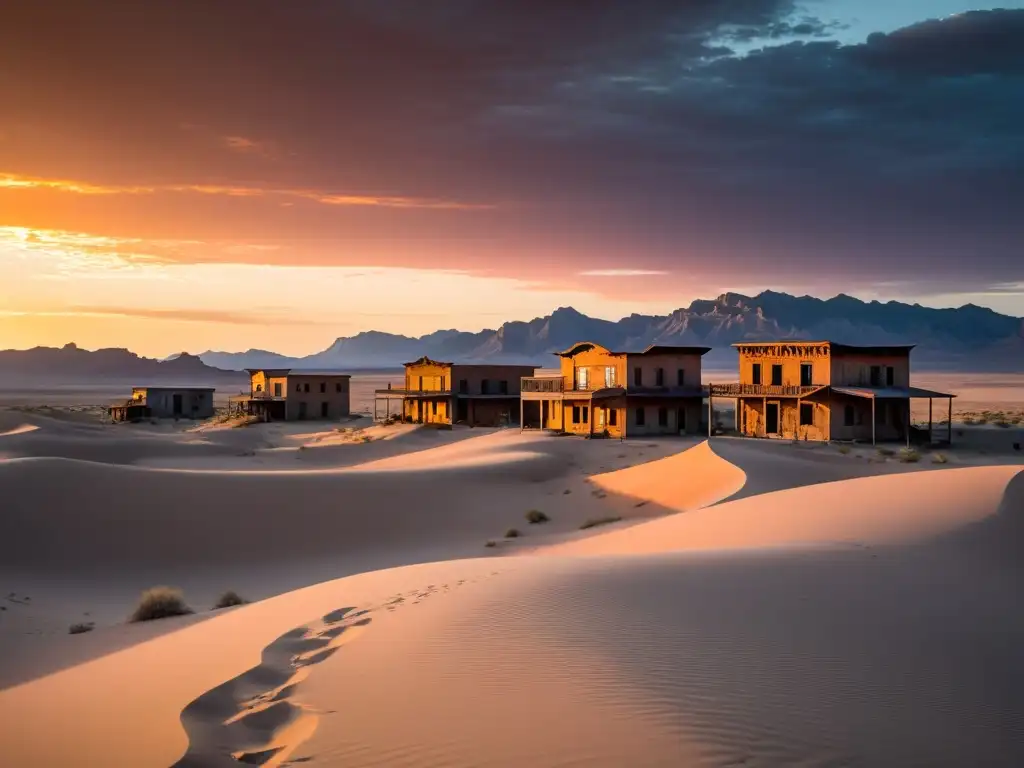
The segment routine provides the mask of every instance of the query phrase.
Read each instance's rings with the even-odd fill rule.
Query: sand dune
[[[12,524],[25,551],[12,553],[12,572],[31,570],[58,580],[105,567],[114,579],[137,578],[150,566],[230,574],[256,564],[283,585],[289,561],[309,579],[309,560],[344,558],[361,571],[431,554],[458,558],[460,543],[479,551],[480,537],[533,503],[555,512],[552,530],[530,535],[519,556],[437,562],[347,576],[246,606],[0,692],[0,718],[14,735],[4,753],[15,765],[208,766],[237,764],[355,766],[993,765],[1024,764],[1024,731],[1016,721],[1024,706],[1020,550],[1024,510],[1024,474],[1012,466],[917,472],[836,481],[836,473],[873,472],[877,467],[797,457],[717,441],[662,459],[656,447],[498,433],[337,471],[243,473],[166,471],[43,459],[0,464],[0,486],[13,491]],[[668,516],[604,532],[570,533],[570,524],[605,508]],[[83,491],[106,497],[78,522],[74,515]],[[796,486],[752,497],[748,491],[787,483]],[[95,691],[103,691],[103,707],[92,706]]]
[[[22,424],[6,431],[0,432],[0,438],[7,437],[11,437],[32,432],[38,429],[38,426],[31,424]]]

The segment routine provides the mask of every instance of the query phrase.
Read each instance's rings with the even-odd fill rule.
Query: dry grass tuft
[[[176,616],[188,615],[193,613],[192,609],[188,607],[180,590],[164,586],[150,588],[144,592],[136,609],[130,619],[131,622],[141,622]]]
[[[493,540],[489,540],[485,543],[485,547],[490,548],[496,547],[497,546],[497,542]]]
[[[916,463],[920,461],[920,455],[917,450],[910,448],[905,448],[900,450],[899,459],[902,463]]]
[[[529,524],[539,524],[549,522],[550,518],[547,514],[539,510],[534,509],[528,511],[525,516],[526,519]]]
[[[93,622],[85,622],[81,623],[77,623],[70,626],[69,630],[69,634],[73,635],[86,633],[94,630],[95,626]]]
[[[250,601],[243,598],[235,592],[230,590],[221,595],[213,607],[213,610],[217,610],[246,604]]]
[[[939,453],[935,453],[931,458],[932,463],[937,464],[945,464],[949,462],[948,458],[945,454]]]
[[[593,518],[589,519],[580,526],[580,530],[584,530],[595,527],[621,521],[622,518],[618,516],[605,516],[607,517]]]
[[[521,535],[519,530],[515,528],[509,528],[505,533],[505,538],[516,538]]]

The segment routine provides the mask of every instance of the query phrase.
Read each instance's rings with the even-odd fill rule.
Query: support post
[[[953,406],[952,408],[953,399],[951,396],[948,400],[948,441],[951,448],[952,443],[953,427],[952,420]]]
[[[713,436],[714,413],[713,409],[714,405],[713,396],[713,386],[709,386],[708,409],[708,436],[709,438]]]
[[[872,439],[872,444],[873,446],[877,445],[876,436],[876,400],[872,395],[871,400],[871,417]]]
[[[375,396],[374,403],[374,414],[373,421],[376,423],[378,420],[378,400]]]
[[[929,443],[930,445],[934,444],[933,425],[933,398],[929,397],[929,423],[928,427]]]
[[[906,446],[909,450],[911,443],[911,400],[908,396],[906,403]]]
[[[524,420],[524,402],[522,397],[520,397],[520,432],[522,433],[525,427]]]
[[[763,399],[763,407],[761,419],[761,422],[763,437],[767,438],[768,435],[767,430],[767,399],[765,396]]]

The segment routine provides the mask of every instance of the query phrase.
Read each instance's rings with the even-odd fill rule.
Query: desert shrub
[[[69,634],[73,635],[86,633],[92,631],[95,627],[94,622],[75,623],[69,627]]]
[[[493,540],[489,540],[485,543],[485,547],[490,548],[496,547],[497,546],[497,542]]]
[[[917,463],[920,459],[920,454],[915,450],[911,448],[905,448],[900,451],[900,461],[904,463]]]
[[[525,516],[528,523],[535,524],[545,523],[550,521],[550,517],[542,511],[534,509],[527,512]]]
[[[620,521],[622,517],[616,516],[605,516],[607,517],[593,518],[589,519],[580,526],[580,530],[584,530],[595,527]]]
[[[978,423],[974,417],[966,416],[963,420],[963,424],[970,426],[972,426]]]
[[[509,528],[505,533],[505,538],[516,538],[521,535],[519,530],[515,528]]]
[[[944,464],[948,463],[948,458],[945,454],[937,453],[932,456],[931,461],[935,464]]]
[[[214,610],[217,610],[246,604],[249,602],[237,594],[236,592],[229,590],[221,595],[213,607]]]
[[[1000,418],[992,423],[997,427],[1002,428],[1009,428],[1011,425],[1009,421],[1004,418]]]
[[[877,448],[877,454],[882,457],[891,457],[895,455],[895,453],[892,449],[886,448]]]
[[[848,446],[843,445],[845,446],[840,446],[838,450],[840,454],[846,455],[850,453],[852,449]]]
[[[138,605],[130,620],[132,622],[148,621],[163,618],[186,615],[193,613],[192,609],[188,607],[180,590],[169,587],[162,586],[152,588],[143,592]]]

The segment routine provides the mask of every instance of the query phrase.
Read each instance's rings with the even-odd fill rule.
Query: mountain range
[[[324,351],[297,359],[261,349],[238,353],[208,351],[198,355],[206,364],[220,368],[277,367],[336,369],[392,368],[422,356],[453,362],[494,362],[551,365],[551,352],[562,350],[581,340],[592,341],[616,350],[639,350],[651,344],[705,345],[714,348],[704,360],[707,367],[734,367],[736,358],[731,343],[772,339],[827,340],[851,344],[917,344],[913,362],[930,368],[1024,371],[1024,320],[970,304],[954,309],[938,309],[897,302],[867,302],[842,294],[828,300],[768,291],[752,297],[730,292],[710,300],[698,300],[665,316],[633,314],[618,321],[591,318],[570,307],[559,308],[550,315],[527,321],[506,322],[496,329],[474,333],[443,329],[417,338],[374,331],[339,338]]]
[[[851,344],[917,344],[913,359],[917,369],[1024,372],[1024,320],[970,304],[954,309],[938,309],[896,302],[866,302],[843,294],[827,300],[767,291],[752,297],[730,292],[710,300],[698,300],[665,316],[634,314],[617,321],[590,318],[570,307],[559,308],[549,315],[528,321],[508,321],[496,329],[472,333],[443,329],[417,338],[373,331],[339,338],[324,351],[298,359],[270,351],[182,353],[163,360],[145,358],[124,349],[82,350],[72,343],[63,347],[0,351],[0,381],[4,384],[55,380],[69,382],[91,381],[145,384],[201,384],[243,387],[245,368],[276,367],[341,370],[393,369],[422,356],[448,361],[552,365],[552,352],[565,349],[578,341],[594,341],[615,350],[640,350],[651,344],[703,345],[714,348],[704,360],[707,369],[734,369],[737,360],[732,343],[773,339],[828,340]]]

